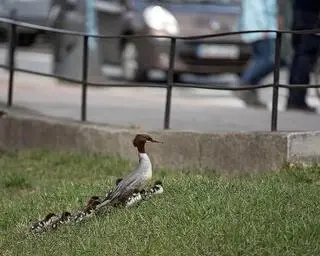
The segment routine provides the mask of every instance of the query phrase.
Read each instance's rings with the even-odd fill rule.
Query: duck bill
[[[157,143],[163,143],[163,142],[156,140],[152,139],[152,141],[150,142]]]

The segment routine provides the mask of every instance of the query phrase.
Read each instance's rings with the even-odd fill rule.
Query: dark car
[[[13,18],[16,20],[37,25],[46,25],[48,14],[51,4],[50,5],[51,0],[0,0],[0,17],[5,18]],[[18,41],[19,45],[26,46],[32,45],[35,41],[37,36],[41,33],[41,31],[20,26],[17,27],[18,37]],[[9,25],[0,22],[0,32],[2,40],[8,40]]]
[[[234,31],[240,11],[240,0],[163,0],[159,1],[145,0],[98,0],[95,5],[98,15],[99,33],[109,35],[137,35],[141,34],[185,36],[200,35]],[[176,73],[215,74],[229,72],[238,74],[242,72],[250,55],[248,45],[242,42],[240,35],[228,36],[198,40],[178,40],[175,61],[175,69]],[[167,71],[169,62],[170,40],[161,38],[147,38],[128,40],[122,39],[108,39],[100,40],[101,55],[105,63],[121,64],[126,80],[139,81],[145,79],[148,71],[152,69]]]

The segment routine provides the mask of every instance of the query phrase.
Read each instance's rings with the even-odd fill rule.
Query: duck
[[[133,146],[137,148],[139,163],[135,170],[129,174],[125,177],[121,179],[112,192],[108,194],[107,198],[100,204],[96,207],[99,209],[107,205],[115,205],[127,201],[129,197],[131,197],[136,190],[140,190],[151,180],[152,176],[152,164],[150,159],[148,155],[145,150],[145,145],[147,142],[156,143],[163,143],[159,141],[154,139],[150,135],[146,134],[137,134],[132,142]]]

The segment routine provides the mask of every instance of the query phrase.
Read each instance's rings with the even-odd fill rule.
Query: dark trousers
[[[255,41],[250,44],[251,47],[252,57],[246,69],[242,75],[241,80],[241,84],[248,85],[257,85],[260,81],[262,79],[267,75],[273,71],[274,65],[275,42],[275,38],[266,39]]]
[[[310,74],[317,60],[318,53],[320,49],[320,36],[314,35],[310,35],[292,34],[292,45],[294,52],[290,69],[289,84],[309,84],[310,80]],[[320,2],[318,8],[310,9],[304,9],[298,8],[296,9],[294,4],[293,15],[293,21],[292,28],[293,30],[306,29],[312,29],[320,26],[319,21],[319,16]],[[297,105],[302,106],[306,104],[306,99],[307,89],[297,88],[295,89],[289,89],[289,93],[288,104]]]

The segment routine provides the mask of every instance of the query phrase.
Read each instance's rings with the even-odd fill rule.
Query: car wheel
[[[236,75],[238,78],[241,78],[243,74],[243,70],[242,72],[237,72]]]
[[[175,72],[173,76],[173,82],[178,83],[180,83],[182,80],[182,73]],[[168,72],[165,72],[165,76],[163,81],[166,83],[167,83],[168,79]]]
[[[142,81],[146,79],[146,70],[141,69],[141,67],[139,63],[139,58],[137,46],[132,42],[129,41],[124,43],[121,54],[121,62],[124,79],[128,81],[134,81],[132,82]]]
[[[174,78],[173,76],[174,82],[180,83],[181,81],[182,83],[182,74],[180,73],[174,73]]]
[[[22,33],[18,35],[18,45],[21,46],[30,46],[35,42],[36,36],[35,34]]]

